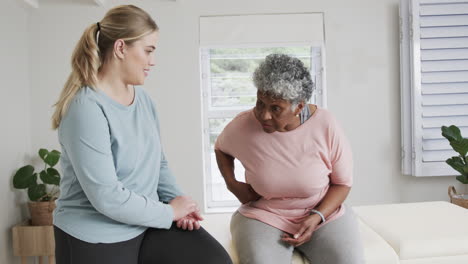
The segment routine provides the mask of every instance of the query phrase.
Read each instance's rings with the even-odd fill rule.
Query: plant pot
[[[30,211],[31,217],[31,225],[36,226],[48,226],[53,225],[53,218],[52,213],[55,208],[56,208],[55,201],[54,199],[53,201],[39,202],[28,202],[28,206]]]
[[[448,194],[450,198],[451,203],[455,204],[468,209],[468,194],[458,194],[454,186],[450,186],[448,190]]]

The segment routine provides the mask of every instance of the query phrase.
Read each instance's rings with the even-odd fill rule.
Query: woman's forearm
[[[315,209],[321,212],[324,216],[326,218],[336,211],[337,208],[344,202],[350,191],[351,187],[350,187],[343,185],[331,185],[327,193],[320,203]]]
[[[219,150],[215,150],[217,164],[220,171],[227,185],[229,185],[231,182],[236,181],[234,171],[234,158],[231,156]]]

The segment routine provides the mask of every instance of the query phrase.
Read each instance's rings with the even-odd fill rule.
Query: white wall
[[[17,0],[4,0],[0,5],[0,30],[1,34],[0,51],[0,78],[1,82],[0,125],[0,249],[0,263],[19,263],[17,258],[12,255],[11,227],[26,217],[25,199],[25,193],[15,190],[12,185],[12,176],[18,168],[29,162],[29,155],[31,148],[31,127],[30,112],[28,55],[29,51],[27,32],[27,11],[19,5]]]
[[[355,157],[355,184],[349,200],[350,204],[366,204],[439,200],[448,200],[447,189],[450,184],[462,189],[453,177],[417,178],[400,174],[400,118],[399,85],[398,0],[333,0],[271,0],[267,1],[255,0],[179,0],[175,2],[141,1],[129,1],[151,12],[161,29],[160,41],[157,53],[157,65],[147,81],[146,88],[157,103],[161,121],[163,140],[168,158],[182,188],[201,203],[203,198],[200,101],[198,46],[198,18],[202,15],[314,12],[324,12],[327,56],[328,105],[342,123],[352,144]],[[94,6],[90,0],[80,4],[69,1],[62,3],[44,0],[39,9],[32,12],[28,23],[32,69],[31,74],[31,125],[34,129],[32,136],[32,150],[42,147],[59,147],[55,132],[50,130],[51,106],[55,101],[69,72],[69,59],[75,44],[86,26],[99,20],[108,8],[123,1],[109,1],[105,8]]]

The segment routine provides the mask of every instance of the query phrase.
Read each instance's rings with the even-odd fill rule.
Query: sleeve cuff
[[[172,207],[168,204],[163,204],[163,207],[165,211],[166,215],[166,218],[165,216],[162,224],[162,228],[169,229],[172,225],[174,217],[174,213]]]

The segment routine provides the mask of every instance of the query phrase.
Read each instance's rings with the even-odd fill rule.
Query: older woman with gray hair
[[[312,94],[314,86],[308,71],[300,60],[286,55],[273,54],[266,57],[254,73],[254,84],[258,90],[256,106],[252,109],[241,113],[228,124],[216,140],[215,149],[218,166],[226,182],[228,189],[238,198],[242,205],[234,214],[231,221],[231,231],[241,264],[282,264],[291,263],[293,250],[297,249],[310,261],[315,264],[360,264],[364,263],[362,243],[359,234],[356,218],[351,209],[343,204],[350,190],[353,180],[353,164],[350,146],[342,130],[333,115],[327,110],[312,104],[307,104]],[[245,183],[236,180],[234,172],[234,159],[238,159],[245,168]]]

